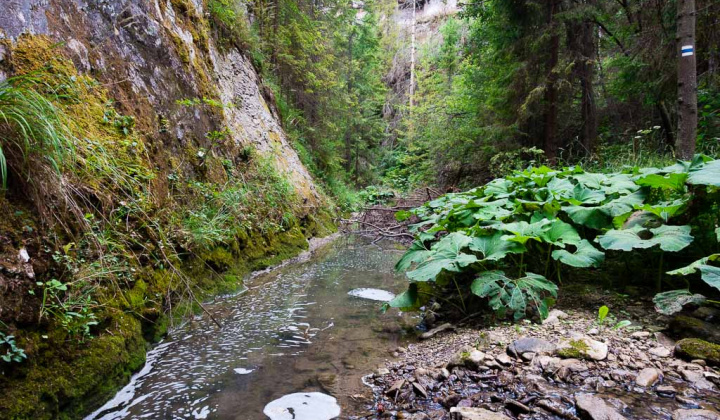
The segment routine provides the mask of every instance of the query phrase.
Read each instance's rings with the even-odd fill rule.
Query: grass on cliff
[[[8,176],[8,166],[12,167],[20,177],[27,177],[27,168],[31,164],[44,166],[48,165],[54,170],[59,173],[64,160],[73,156],[73,137],[64,120],[64,114],[47,98],[36,91],[35,86],[41,82],[31,76],[19,76],[0,81],[0,177],[3,188],[7,188]]]

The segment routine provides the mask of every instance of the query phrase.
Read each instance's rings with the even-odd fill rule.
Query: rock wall
[[[124,114],[136,116],[138,127],[147,132],[149,137],[162,138],[169,150],[175,150],[202,139],[208,131],[229,127],[236,145],[255,145],[259,151],[273,157],[279,170],[284,172],[311,207],[320,203],[311,177],[286,139],[277,117],[263,92],[268,92],[248,58],[231,45],[220,52],[205,20],[206,14],[202,0],[3,0],[3,11],[0,15],[0,39],[15,41],[24,34],[47,35],[60,44],[57,49],[72,59],[79,71],[90,74],[105,86]],[[178,104],[178,100],[217,96],[227,106],[219,113],[211,113]],[[0,78],[12,71],[1,64],[8,59],[7,45],[0,52]],[[170,128],[168,136],[161,133],[160,121],[166,121]]]
[[[201,299],[236,289],[249,270],[264,268],[307,248],[307,238],[332,231],[326,201],[284,134],[270,87],[265,86],[252,62],[235,44],[216,34],[203,0],[0,0],[0,80],[20,74],[38,74],[56,90],[68,86],[73,99],[58,105],[72,121],[79,159],[66,165],[59,174],[32,184],[16,174],[10,189],[0,192],[0,334],[13,336],[28,358],[17,363],[0,361],[0,419],[78,419],[104,403],[143,364],[147,347],[165,333],[173,314],[198,312],[198,304],[187,297],[189,290]],[[129,276],[99,284],[93,305],[98,324],[92,327],[91,337],[80,340],[56,319],[42,312],[41,296],[45,287],[36,285],[56,277],[64,281],[74,278],[73,269],[84,268],[108,256],[87,243],[106,228],[114,232],[122,250],[112,257]],[[232,220],[231,237],[193,249],[173,232],[189,214],[200,213],[228,188],[235,188],[242,213]],[[43,188],[51,193],[69,191],[85,198],[74,215],[64,210],[61,194],[42,197]],[[94,163],[124,166],[120,183],[112,178],[112,170],[80,167]],[[177,252],[158,263],[170,243]],[[267,228],[267,217],[282,218]],[[109,156],[109,160],[93,159],[92,153]],[[10,348],[0,340],[0,355]],[[195,226],[211,223],[201,217]],[[247,196],[272,196],[265,201]],[[106,224],[90,226],[94,219]],[[25,192],[20,185],[34,189]]]

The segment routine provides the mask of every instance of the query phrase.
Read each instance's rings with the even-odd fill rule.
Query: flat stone
[[[653,355],[657,357],[664,358],[671,356],[672,352],[672,350],[666,347],[657,347],[651,348],[648,352]]]
[[[511,358],[506,354],[502,353],[495,357],[495,360],[500,364],[506,366],[510,365],[513,363]]]
[[[701,390],[715,390],[715,385],[706,379],[703,374],[703,370],[693,370],[685,369],[681,370],[681,374],[686,381],[690,382],[692,386],[696,389]]]
[[[644,331],[638,331],[631,334],[631,338],[638,339],[646,339],[650,337],[651,336],[650,332]]]
[[[720,415],[715,411],[704,409],[679,409],[674,411],[672,415],[672,420],[720,420]]]
[[[559,323],[560,319],[563,319],[568,317],[568,316],[565,312],[558,310],[552,310],[548,315],[548,317],[543,320],[542,323],[544,325],[551,325]]]
[[[616,409],[607,403],[602,398],[589,394],[575,394],[575,401],[578,412],[584,418],[592,420],[621,420],[626,418],[616,410]]]
[[[511,418],[503,414],[494,412],[483,408],[459,407],[452,407],[450,410],[450,419],[453,420],[511,420]]]
[[[672,339],[665,334],[661,332],[656,332],[654,335],[658,343],[662,346],[670,349],[674,348],[676,344],[675,340]]]
[[[518,358],[524,353],[547,354],[551,354],[555,351],[556,347],[554,344],[544,340],[536,338],[526,338],[528,337],[516,340],[508,346],[507,353]]]
[[[601,342],[592,339],[588,337],[579,337],[574,339],[568,338],[562,339],[558,344],[556,353],[560,356],[566,358],[582,358],[596,360],[603,360],[607,357],[608,351],[608,346]]]
[[[637,376],[635,380],[638,386],[646,387],[650,387],[656,383],[660,379],[662,372],[655,368],[645,368],[640,371]]]

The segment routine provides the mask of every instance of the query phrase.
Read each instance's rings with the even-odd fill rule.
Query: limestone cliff
[[[43,144],[23,151],[13,141],[13,124],[0,124],[0,144],[8,162],[8,189],[0,191],[0,339],[10,336],[27,357],[17,362],[0,361],[0,418],[23,419],[79,418],[104,402],[144,361],[146,347],[164,333],[174,317],[200,311],[200,300],[238,287],[247,271],[272,264],[307,247],[307,237],[327,233],[332,228],[325,200],[285,136],[272,93],[241,46],[218,35],[203,0],[3,0],[0,15],[0,89],[20,91],[28,87],[54,105],[71,138],[62,162],[51,161]],[[0,353],[13,350],[0,340]]]

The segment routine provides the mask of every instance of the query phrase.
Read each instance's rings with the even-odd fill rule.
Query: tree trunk
[[[583,124],[582,137],[582,143],[588,156],[592,154],[597,143],[598,129],[598,121],[594,87],[594,73],[596,61],[596,46],[597,40],[595,26],[592,22],[582,22],[581,27],[581,54],[579,66],[582,99],[581,100],[581,115]]]
[[[548,30],[552,32],[550,39],[550,56],[547,65],[547,76],[545,94],[545,104],[546,108],[545,113],[544,148],[547,157],[550,163],[555,163],[557,159],[557,151],[558,147],[556,138],[557,132],[557,74],[555,71],[558,61],[559,47],[559,35],[556,30],[554,22],[555,7],[556,5],[555,0],[548,0]]]
[[[414,101],[415,77],[415,53],[416,31],[416,10],[417,0],[413,0],[412,26],[411,29],[411,53],[410,74],[409,97],[409,105],[411,111],[413,106]]]
[[[696,19],[695,0],[678,0],[677,19],[677,48],[679,57],[678,66],[678,132],[676,144],[676,155],[682,159],[691,159],[695,152],[698,114],[697,105],[697,86],[695,44],[695,25]]]
[[[347,123],[345,135],[345,169],[349,172],[352,165],[351,153],[352,149],[352,112],[353,114],[352,105],[353,73],[353,42],[354,30],[351,29],[348,46],[348,63],[347,86],[348,101],[347,118]]]
[[[674,128],[673,130],[671,119],[665,103],[662,99],[657,103],[657,107],[660,114],[663,129],[665,137],[666,147],[670,149],[670,150],[674,149],[675,145]]]

